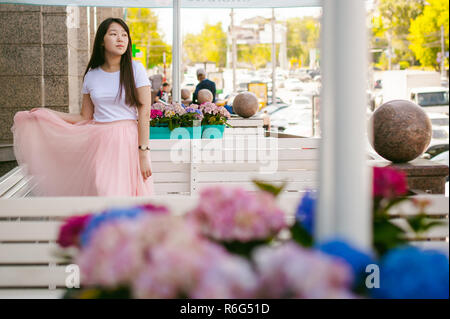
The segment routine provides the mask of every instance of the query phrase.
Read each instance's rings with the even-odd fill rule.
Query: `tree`
[[[238,61],[247,63],[251,65],[255,69],[262,68],[266,67],[269,62],[271,62],[271,56],[272,44],[266,44],[260,43],[258,44],[241,44],[237,45],[237,49]],[[279,44],[277,45],[276,53],[278,51]]]
[[[416,57],[420,62],[422,66],[429,66],[433,67],[437,70],[440,69],[440,65],[437,61],[437,56],[441,49],[441,26],[444,26],[445,52],[447,52],[449,47],[449,4],[447,0],[428,0],[428,3],[425,7],[422,14],[415,19],[411,24],[410,29],[410,34],[409,38],[411,42],[410,48],[414,53]]]
[[[395,64],[404,61],[411,65],[415,63],[415,57],[409,47],[408,36],[411,21],[422,13],[424,4],[424,0],[379,0],[376,7],[377,11],[372,21],[372,37],[371,44],[373,49],[381,50],[374,55],[374,61],[378,62],[383,54],[386,59],[387,52],[390,45],[392,56],[392,63]]]
[[[203,29],[200,34],[187,34],[184,39],[183,44],[183,49],[185,53],[185,58],[188,63],[209,62],[214,62],[219,67],[224,67],[226,63],[227,35],[223,30],[221,21],[215,25],[211,24],[205,23]]]
[[[172,50],[171,46],[165,43],[162,38],[162,33],[158,27],[158,17],[152,10],[145,8],[128,8],[126,20],[130,30],[130,35],[134,44],[138,46],[147,46],[147,64],[150,68],[159,65],[163,65],[163,53],[166,52],[166,63],[170,65],[172,58]]]
[[[287,20],[287,51],[288,59],[292,60],[296,59],[301,61],[302,65],[309,65],[309,53],[311,49],[319,48],[320,28],[319,20],[309,17],[304,18],[291,18]]]

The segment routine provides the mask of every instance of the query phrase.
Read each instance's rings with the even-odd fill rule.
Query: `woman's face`
[[[126,52],[128,45],[129,41],[127,31],[119,24],[113,21],[110,25],[104,37],[104,43],[105,51],[113,55],[122,55]]]

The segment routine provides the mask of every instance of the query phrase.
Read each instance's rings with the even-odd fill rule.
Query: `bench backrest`
[[[182,214],[196,206],[198,196],[166,195],[149,198],[113,198],[91,197],[45,198],[41,197],[13,199],[0,199],[0,298],[56,298],[60,297],[65,286],[67,261],[56,255],[58,248],[55,242],[59,227],[64,219],[69,216],[91,212],[98,212],[109,207],[125,206],[148,202],[167,205],[173,213]],[[449,198],[442,195],[420,195],[416,198],[431,200],[431,204],[427,211],[429,218],[444,222],[443,226],[433,229],[417,238],[410,236],[411,243],[417,246],[442,250],[448,254],[448,230]],[[280,206],[287,214],[287,218],[291,220],[300,199],[300,195],[285,193],[278,200]],[[405,227],[403,217],[409,215],[418,213],[416,208],[408,203],[404,203],[391,212],[396,216],[396,221],[401,227]]]

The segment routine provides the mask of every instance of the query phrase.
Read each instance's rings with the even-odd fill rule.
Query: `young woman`
[[[143,64],[132,60],[131,41],[128,27],[122,19],[108,18],[100,24],[96,33],[92,55],[84,75],[82,108],[80,114],[70,114],[43,108],[37,108],[16,113],[12,129],[14,136],[14,151],[19,164],[26,164],[29,174],[35,177],[38,183],[32,194],[39,196],[145,196],[154,194],[149,146],[149,125],[151,101],[151,88]]]

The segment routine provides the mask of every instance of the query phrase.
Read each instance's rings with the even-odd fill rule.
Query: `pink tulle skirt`
[[[14,152],[19,165],[24,165],[28,173],[38,182],[32,193],[36,196],[148,196],[154,193],[152,176],[144,180],[140,171],[140,166],[138,150],[138,126],[135,120],[126,120],[104,123],[96,122],[92,120],[71,124],[63,120],[55,114],[45,109],[40,109],[33,112],[23,111],[15,114],[12,130],[14,138]]]

